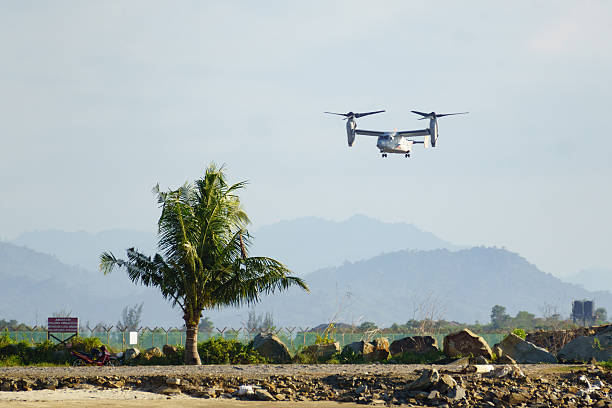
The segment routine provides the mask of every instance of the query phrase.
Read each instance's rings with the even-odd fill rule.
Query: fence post
[[[139,334],[137,338],[137,346],[140,347],[141,339],[142,335],[143,335],[147,328],[145,327],[140,327],[137,331]]]
[[[105,331],[106,331],[107,336],[107,344],[110,348],[110,331],[114,326],[112,325],[107,328],[107,327],[102,326]]]
[[[238,338],[242,329],[241,327],[237,329],[235,329],[232,327],[230,328],[234,334],[234,340],[238,341]]]
[[[167,329],[164,329],[163,327],[160,329],[164,330],[166,337],[166,344],[169,344],[168,339],[168,332],[170,329],[171,328]]]
[[[225,327],[221,330],[220,331],[217,327],[216,330],[220,333],[222,340],[224,337],[224,332],[226,331],[227,327]]]
[[[305,348],[305,342],[306,332],[309,328],[310,327],[306,327],[305,329],[300,327],[301,332],[302,330],[303,336],[303,345]]]
[[[293,340],[293,332],[295,331],[296,327],[292,327],[291,329],[289,328],[284,329],[289,333],[290,343],[291,348],[292,350],[294,349]]]

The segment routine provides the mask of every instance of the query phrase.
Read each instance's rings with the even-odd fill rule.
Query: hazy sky
[[[210,161],[226,163],[231,180],[251,180],[242,198],[256,227],[283,219],[312,215],[339,220],[359,212],[382,220],[411,222],[457,244],[503,246],[519,253],[545,271],[561,276],[588,267],[612,268],[611,231],[612,124],[612,3],[605,1],[422,2],[402,1],[215,2],[197,1],[14,1],[0,1],[0,239],[10,239],[25,231],[51,229],[96,231],[113,228],[153,230],[159,213],[151,188],[158,182],[166,189],[198,177]],[[441,119],[437,149],[417,149],[410,160],[398,155],[382,160],[372,137],[360,137],[352,149],[347,148],[344,122],[322,111],[387,109],[387,113],[358,120],[360,128],[412,129],[424,126],[409,110],[470,111],[469,115]]]

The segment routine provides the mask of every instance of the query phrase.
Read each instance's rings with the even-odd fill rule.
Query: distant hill
[[[280,222],[256,229],[252,254],[271,256],[284,262],[297,274],[302,275],[324,267],[337,266],[346,261],[352,262],[369,258],[387,252],[408,249],[425,250],[445,248],[450,249],[459,249],[454,245],[441,239],[429,232],[423,231],[411,224],[382,222],[362,215],[355,215],[343,221],[337,222],[314,217],[309,217]]]
[[[579,272],[563,279],[566,281],[583,286],[586,290],[603,290],[612,291],[612,269],[596,268],[580,270]]]
[[[423,314],[422,309],[428,309],[438,317],[463,322],[488,322],[491,307],[496,304],[504,305],[510,314],[525,310],[540,315],[545,308],[556,307],[561,314],[568,315],[572,299],[594,298],[597,305],[612,310],[612,295],[608,292],[590,292],[577,285],[566,283],[540,270],[517,254],[494,248],[458,249],[451,244],[408,224],[384,223],[362,216],[356,216],[341,222],[310,218],[282,222],[256,230],[252,255],[262,254],[279,258],[305,278],[311,289],[310,295],[295,290],[265,298],[253,308],[258,312],[272,312],[277,325],[313,326],[332,319],[348,323],[372,321],[380,325],[401,323]],[[162,300],[156,290],[133,285],[122,270],[105,277],[97,269],[99,252],[108,249],[123,257],[125,248],[134,245],[146,252],[153,252],[155,237],[151,234],[120,231],[96,234],[55,232],[23,234],[17,241],[57,256],[50,256],[11,244],[1,244],[0,260],[0,317],[33,321],[36,310],[43,316],[63,308],[92,321],[116,322],[123,307],[143,301],[145,325],[176,325],[181,323],[180,313]],[[248,309],[229,308],[204,312],[216,325],[237,327],[248,318]],[[84,267],[71,267],[65,263],[73,263]]]
[[[259,311],[272,313],[276,322],[281,325],[314,325],[331,319],[349,323],[372,321],[380,325],[403,323],[424,313],[419,307],[433,312],[434,316],[461,322],[474,322],[489,323],[491,307],[497,304],[505,306],[510,314],[514,315],[522,309],[540,316],[546,308],[555,307],[563,315],[568,317],[572,299],[593,298],[598,305],[612,311],[612,295],[608,292],[590,292],[579,286],[563,282],[550,274],[543,272],[520,256],[503,249],[478,247],[464,250],[398,251],[377,256],[367,260],[319,270],[304,276],[311,289],[311,295],[295,290],[265,299],[255,308]],[[246,315],[245,311],[231,310],[208,314],[214,322],[231,320],[235,314]]]
[[[107,276],[81,268],[64,264],[55,257],[12,244],[0,242],[0,319],[14,319],[32,324],[46,324],[46,318],[59,311],[69,311],[83,323],[90,321],[91,325],[103,322],[114,325],[119,319],[124,306],[144,302],[143,320],[146,325],[171,324],[175,325],[181,322],[180,313],[170,308],[169,304],[163,301],[156,290],[133,285],[124,272],[115,273]]]

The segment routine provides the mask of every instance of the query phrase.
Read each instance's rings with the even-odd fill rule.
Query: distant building
[[[594,311],[594,300],[574,300],[572,304],[572,312],[571,317],[574,323],[582,323],[582,326],[593,325],[595,320]]]

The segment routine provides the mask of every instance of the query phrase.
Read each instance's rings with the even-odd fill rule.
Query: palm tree
[[[198,326],[203,310],[231,305],[235,306],[257,302],[261,295],[284,290],[293,285],[309,290],[303,279],[288,275],[291,271],[279,261],[266,257],[249,257],[247,249],[251,241],[246,225],[250,222],[235,192],[245,187],[245,181],[228,186],[224,171],[213,163],[206,170],[203,178],[196,180],[194,185],[186,184],[176,190],[160,191],[159,185],[154,188],[162,211],[158,224],[158,253],[151,258],[132,248],[127,249],[127,260],[117,259],[112,253],[106,252],[101,255],[100,268],[105,274],[110,273],[114,267],[125,267],[129,278],[135,283],[158,287],[163,297],[181,308],[186,328],[185,363],[201,365],[201,361],[197,349]]]

